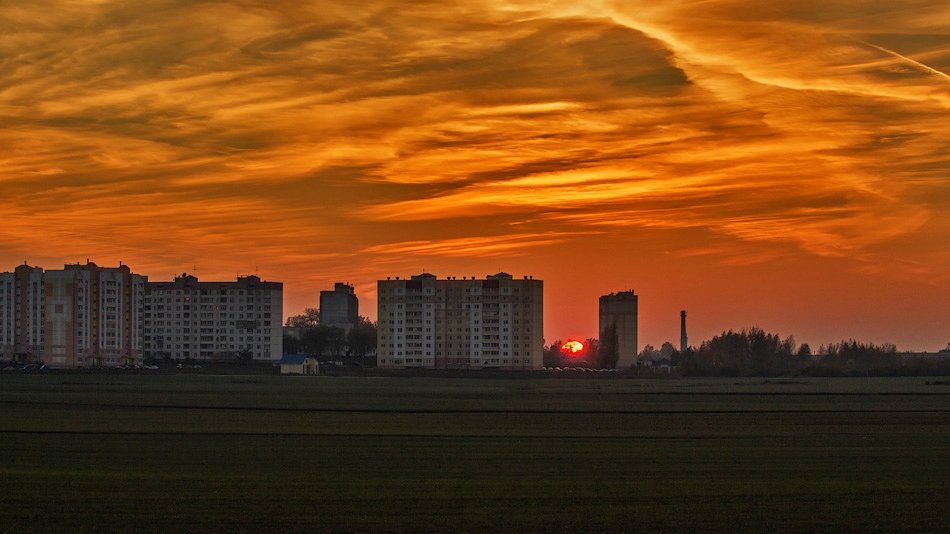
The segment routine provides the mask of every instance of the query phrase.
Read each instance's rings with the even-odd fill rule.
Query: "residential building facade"
[[[144,322],[144,294],[147,277],[132,273],[129,267],[121,264],[115,268],[100,267],[87,260],[86,264],[66,264],[62,270],[43,270],[38,267],[20,266],[12,273],[0,273],[0,350],[4,359],[19,361],[42,361],[49,367],[64,368],[131,365],[141,363]]]
[[[599,300],[599,334],[602,341],[608,327],[613,326],[616,333],[618,344],[618,355],[617,368],[628,368],[636,363],[638,352],[638,297],[633,290],[629,290],[601,296]]]
[[[144,349],[147,356],[154,358],[191,359],[213,361],[226,361],[240,358],[273,361],[280,360],[282,353],[282,283],[262,281],[257,275],[238,277],[235,282],[202,282],[195,277],[184,273],[170,282],[149,282],[145,296],[145,328]]]
[[[45,308],[44,304],[43,269],[25,264],[16,267],[13,272],[0,273],[0,355],[3,359],[25,362],[40,359],[43,349],[43,328]]]
[[[481,279],[454,278],[438,279],[435,275],[424,273],[406,279],[378,280],[378,318],[377,359],[379,367],[398,368],[435,368],[472,369],[491,368],[528,370],[541,368],[543,347],[543,281],[527,277],[518,280],[506,273],[500,273]]]

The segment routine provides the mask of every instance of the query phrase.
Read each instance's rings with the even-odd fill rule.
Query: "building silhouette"
[[[336,282],[333,290],[320,291],[320,324],[324,326],[344,328],[347,332],[357,323],[359,317],[358,300],[353,286],[345,283]]]
[[[680,314],[681,318],[680,348],[680,352],[686,352],[688,345],[688,340],[686,323],[687,313],[685,310],[681,310]]]
[[[542,365],[543,337],[543,282],[529,277],[517,279],[506,273],[499,273],[482,279],[453,277],[441,279],[427,272],[407,279],[378,280],[378,321],[377,360],[380,367],[398,368],[505,369],[539,369]]]
[[[282,353],[282,298],[283,284],[279,282],[267,282],[254,275],[239,277],[233,282],[205,282],[185,273],[170,282],[148,282],[145,298],[145,354],[151,358],[193,359],[213,361],[226,361],[240,358],[259,360],[280,360]]]
[[[633,290],[602,295],[599,300],[599,333],[602,340],[609,327],[614,327],[618,343],[618,355],[617,368],[625,368],[635,365],[638,352],[638,297]]]
[[[43,361],[48,367],[63,368],[132,365],[141,363],[144,325],[144,295],[147,277],[132,273],[129,267],[121,264],[117,267],[101,267],[87,260],[85,264],[66,264],[62,270],[46,270],[26,265],[18,266],[13,273],[0,273],[0,353],[4,359],[19,361]]]

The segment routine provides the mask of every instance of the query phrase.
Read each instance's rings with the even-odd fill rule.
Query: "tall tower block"
[[[618,357],[617,368],[621,369],[635,365],[638,352],[638,296],[632,290],[601,296],[599,300],[599,332],[601,339],[609,326],[613,325],[616,330],[618,345]]]
[[[685,310],[681,310],[680,314],[681,320],[680,350],[680,352],[685,352],[688,347],[688,341],[686,323],[686,319],[687,313]]]
[[[319,299],[320,309],[320,325],[343,328],[347,333],[358,321],[358,307],[359,303],[353,286],[349,284],[336,282],[332,291],[321,291]]]

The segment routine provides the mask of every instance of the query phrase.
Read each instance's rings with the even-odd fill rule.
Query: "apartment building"
[[[599,300],[599,334],[602,340],[608,328],[612,328],[617,337],[618,347],[618,360],[616,366],[619,370],[636,364],[638,352],[638,297],[632,289],[601,296]]]
[[[359,315],[358,307],[359,303],[353,286],[349,284],[336,282],[332,291],[320,291],[320,325],[342,328],[348,332],[357,322]]]
[[[378,366],[391,368],[518,369],[539,369],[542,365],[543,337],[543,282],[527,276],[518,280],[506,273],[493,274],[483,279],[450,277],[442,280],[427,272],[404,279],[378,280],[378,327],[377,350]]]
[[[24,362],[40,359],[43,349],[44,298],[43,269],[25,264],[16,267],[13,272],[0,273],[0,356],[5,360],[12,360]]]
[[[279,360],[282,355],[282,283],[263,281],[255,275],[239,277],[233,282],[203,282],[194,276],[183,274],[170,282],[150,282],[146,290],[144,351],[148,357],[224,361],[242,358],[251,358],[255,360]]]
[[[141,362],[144,309],[144,293],[147,277],[132,273],[129,267],[121,264],[117,267],[101,267],[87,260],[85,264],[66,264],[62,270],[46,270],[26,265],[18,266],[13,273],[0,273],[0,352],[3,358],[18,361],[43,361],[47,366],[61,368],[131,365]]]

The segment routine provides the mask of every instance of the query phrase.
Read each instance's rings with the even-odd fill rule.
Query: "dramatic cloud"
[[[597,295],[631,285],[642,294],[641,338],[654,344],[675,336],[677,310],[688,306],[698,337],[754,322],[818,343],[849,335],[921,349],[943,347],[950,321],[945,303],[950,296],[950,122],[950,5],[933,0],[750,3],[736,0],[661,2],[631,1],[285,2],[206,1],[86,2],[42,0],[0,3],[0,258],[8,269],[23,261],[50,267],[88,257],[102,264],[124,262],[158,280],[196,267],[202,279],[253,272],[285,282],[288,315],[314,303],[318,291],[341,279],[357,283],[366,315],[374,315],[374,280],[427,269],[441,276],[510,271],[547,280],[547,338],[595,334]]]

